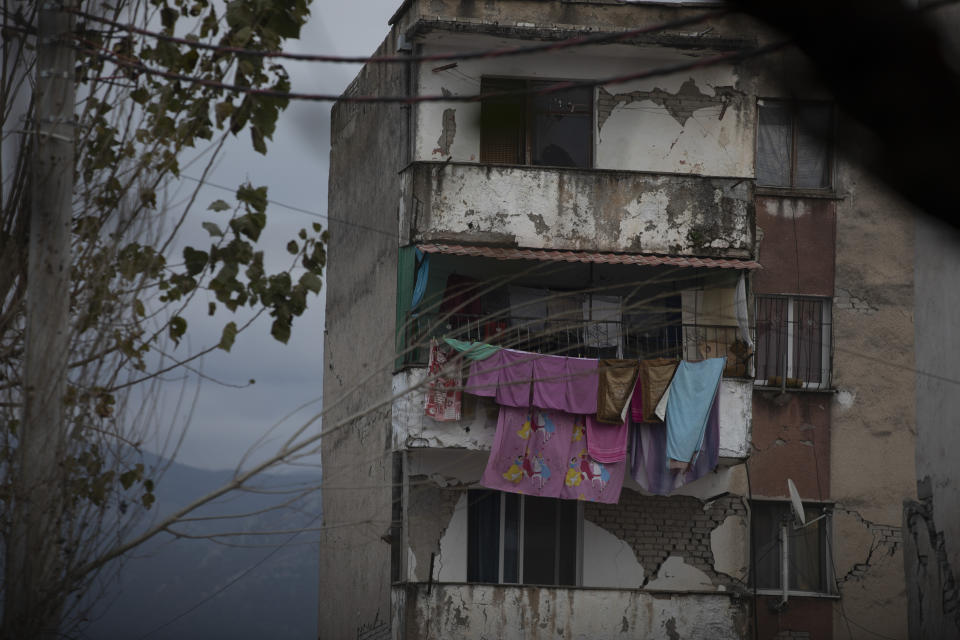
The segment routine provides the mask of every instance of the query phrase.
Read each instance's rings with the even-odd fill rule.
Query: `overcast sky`
[[[269,337],[269,318],[264,318],[238,339],[231,353],[216,352],[203,359],[203,374],[236,386],[254,378],[257,383],[241,389],[223,386],[207,380],[187,379],[187,395],[199,390],[188,434],[177,460],[203,468],[232,468],[251,444],[272,424],[304,403],[315,403],[295,415],[279,433],[287,433],[320,410],[322,387],[323,292],[321,299],[311,298],[309,311],[295,322],[292,339],[284,346]],[[284,247],[300,228],[318,221],[326,225],[330,103],[293,102],[281,116],[266,157],[252,151],[247,133],[229,142],[208,181],[231,188],[230,192],[212,187],[203,189],[187,240],[204,246],[208,237],[199,224],[214,214],[204,211],[208,203],[221,198],[233,203],[231,191],[246,179],[258,186],[267,184],[269,198],[275,202],[268,208],[270,234],[264,239],[269,265],[278,270],[290,259]],[[313,0],[310,18],[299,41],[289,43],[286,50],[345,55],[370,55],[388,33],[387,21],[400,4],[400,0],[369,0],[346,2],[339,0]],[[291,74],[293,92],[340,93],[357,73],[359,65],[283,62]],[[231,319],[218,313],[215,326],[206,319],[205,308],[190,318],[193,349],[218,341],[221,327]],[[168,393],[163,404],[165,421],[173,420],[180,383],[167,384]],[[180,190],[167,193],[173,204],[193,185],[186,179]],[[199,177],[201,170],[199,163],[183,171],[184,176]]]

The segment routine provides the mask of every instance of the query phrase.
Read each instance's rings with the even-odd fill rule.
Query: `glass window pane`
[[[525,141],[526,117],[525,96],[517,95],[484,100],[481,106],[481,143],[480,162],[511,164],[521,164],[525,162]],[[522,80],[494,79],[483,78],[481,86],[481,93],[488,94],[497,92],[522,90],[526,88],[526,83]]]
[[[823,547],[824,537],[822,529],[825,519],[812,523],[799,530],[791,528],[790,533],[790,551],[789,555],[790,569],[790,590],[821,592],[825,591],[824,560],[824,551]],[[805,508],[805,516],[808,524],[820,515],[816,509]]]
[[[788,298],[761,296],[756,296],[757,308],[756,320],[757,334],[757,380],[770,382],[772,378],[782,375],[786,364],[787,348],[787,338]]]
[[[467,578],[469,582],[497,583],[499,579],[500,535],[500,492],[488,490],[470,490],[468,494],[468,559]]]
[[[799,188],[828,188],[830,184],[830,145],[832,114],[832,108],[828,105],[800,105],[797,111],[797,164],[795,186]]]
[[[822,375],[823,346],[822,342],[823,330],[822,321],[825,301],[806,299],[794,299],[794,320],[795,324],[793,334],[794,360],[794,376],[804,381],[813,383],[821,381]]]
[[[523,584],[557,585],[556,567],[557,549],[557,499],[525,496],[524,502]]]
[[[558,166],[587,167],[591,166],[592,146],[592,88],[581,88],[532,97],[533,111],[533,164],[539,165]],[[553,83],[536,83],[533,87],[548,85]]]
[[[783,186],[787,187],[791,186],[790,174],[792,158],[792,116],[791,109],[785,105],[767,103],[759,106],[759,119],[756,161],[756,174],[757,184],[771,186]]]
[[[751,506],[752,518],[752,534],[755,539],[755,559],[757,587],[763,589],[780,589],[780,569],[781,559],[780,536],[780,527],[783,513],[781,504],[777,503],[753,502]]]
[[[505,507],[504,539],[503,578],[503,583],[519,583],[519,551],[520,529],[520,495],[511,493],[504,493]]]
[[[560,508],[558,527],[559,536],[558,555],[558,579],[557,584],[572,586],[576,585],[577,559],[578,505],[576,501],[568,500],[561,500],[559,504]]]

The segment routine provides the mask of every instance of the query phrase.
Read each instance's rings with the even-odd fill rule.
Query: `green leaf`
[[[222,199],[218,199],[210,204],[208,207],[208,210],[212,210],[216,212],[224,211],[230,209],[230,205]]]
[[[318,223],[314,222],[312,225],[313,230],[318,233],[322,231],[322,225]]]
[[[254,210],[262,213],[266,210],[267,200],[267,187],[263,186],[255,188],[248,183],[239,187],[237,191],[236,196],[239,201],[249,205]]]
[[[212,222],[206,221],[201,224],[201,225],[211,236],[216,237],[222,237],[223,233],[222,229],[216,224]]]
[[[185,261],[188,274],[192,276],[198,274],[203,271],[207,264],[210,256],[205,252],[196,250],[190,247],[186,247],[183,251]]]
[[[316,274],[312,272],[305,272],[299,279],[299,283],[315,294],[319,294],[322,287],[322,279]]]
[[[216,309],[216,304],[213,302],[209,302],[208,307],[208,315],[211,316],[215,315]]]
[[[223,328],[222,336],[218,347],[223,350],[229,352],[233,345],[237,334],[237,327],[234,322],[230,322]]]
[[[272,324],[271,329],[271,335],[277,340],[285,344],[288,342],[291,334],[291,328],[289,320],[285,320],[277,317]]]
[[[287,251],[292,255],[296,255],[299,250],[299,246],[294,240],[290,240],[287,245]]]
[[[254,150],[263,155],[265,155],[267,151],[264,136],[260,128],[256,126],[252,126],[250,129],[252,143]]]
[[[134,309],[136,314],[141,317],[145,317],[145,307],[140,299],[134,299]]]
[[[187,328],[187,323],[185,319],[179,316],[174,316],[169,323],[169,334],[176,344],[179,344],[181,337],[184,335]]]
[[[150,99],[150,94],[143,86],[131,91],[129,95],[130,99],[139,104],[144,104]]]

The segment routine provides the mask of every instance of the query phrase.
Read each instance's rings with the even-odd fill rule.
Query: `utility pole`
[[[34,121],[27,127],[32,140],[26,315],[26,346],[23,379],[25,392],[22,422],[17,430],[18,458],[13,476],[12,535],[5,546],[4,614],[0,634],[4,638],[57,638],[66,585],[63,581],[64,551],[61,536],[64,496],[62,456],[66,439],[64,404],[69,333],[70,279],[71,266],[70,239],[73,188],[75,121],[74,51],[71,36],[73,27],[72,0],[41,0],[38,4],[36,76],[34,95]]]

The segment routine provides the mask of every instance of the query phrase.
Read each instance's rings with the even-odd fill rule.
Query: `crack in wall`
[[[722,120],[729,105],[741,98],[744,94],[731,86],[718,86],[713,88],[714,95],[710,95],[700,90],[693,78],[688,78],[674,94],[656,86],[652,91],[637,90],[632,92],[612,94],[603,87],[599,87],[597,115],[599,132],[616,107],[623,107],[635,102],[650,101],[666,110],[683,127],[696,110],[720,106],[718,119]]]

